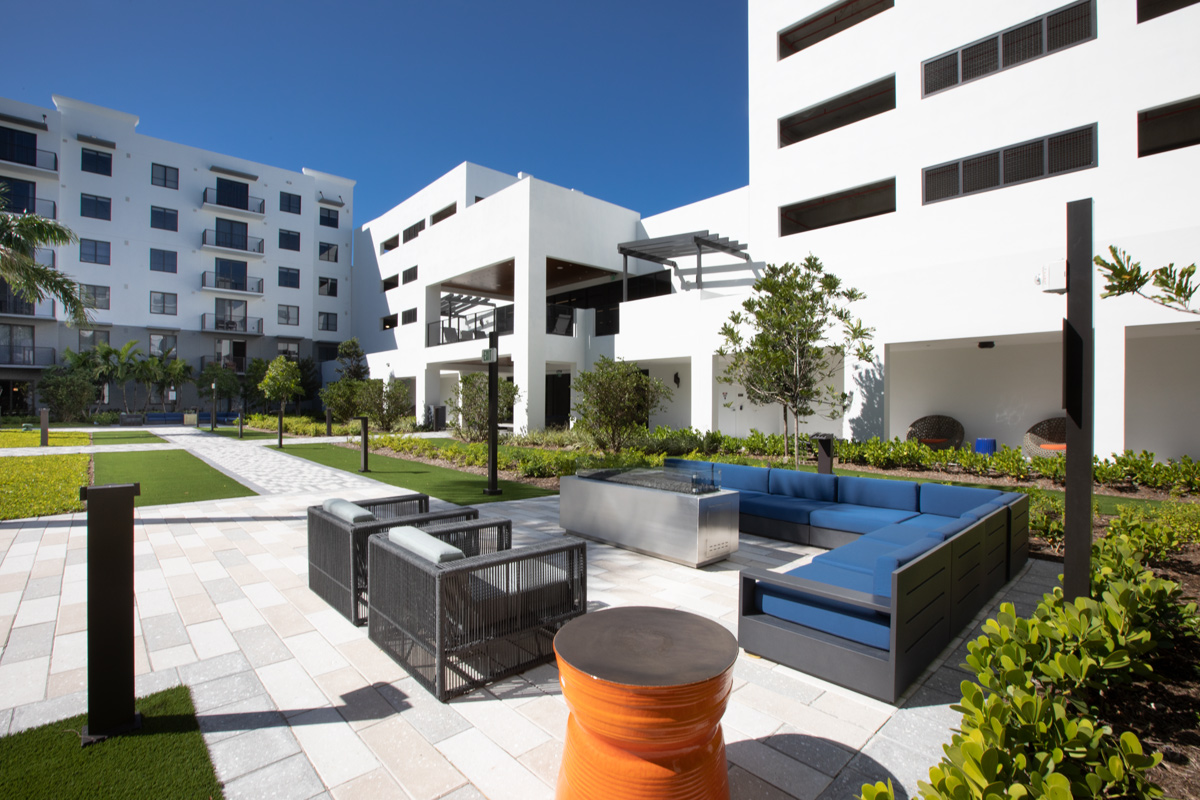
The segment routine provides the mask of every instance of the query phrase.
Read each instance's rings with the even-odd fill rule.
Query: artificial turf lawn
[[[257,430],[245,429],[243,439],[250,440],[275,439],[279,438],[277,432],[269,432]],[[215,432],[216,435],[237,440],[238,438],[238,431],[236,427],[218,427]],[[284,437],[285,441],[290,437],[285,433]],[[203,431],[211,433],[206,427]]]
[[[118,431],[98,431],[92,434],[92,444],[167,444],[166,440],[146,431],[134,430]]]
[[[512,481],[498,480],[498,487],[503,493],[496,496],[485,496],[482,491],[487,485],[487,477],[395,457],[384,456],[373,453],[369,457],[369,472],[366,477],[405,489],[426,494],[458,505],[477,505],[483,503],[554,495],[558,492]],[[330,444],[285,444],[284,452],[327,466],[356,473],[360,465],[360,451]]]
[[[0,519],[17,519],[79,511],[85,508],[79,498],[79,488],[88,484],[88,465],[91,457],[83,453],[66,455],[10,456],[0,458]]]
[[[256,493],[183,450],[168,450],[121,453],[98,453],[94,455],[94,485],[140,483],[140,493],[135,499],[135,507],[251,496]]]
[[[88,719],[83,715],[0,738],[0,798],[76,798],[124,800],[130,798],[220,798],[224,796],[199,729],[188,689],[182,685],[138,699],[135,706],[144,719],[141,730],[81,748],[79,732]]]
[[[39,447],[41,443],[40,430],[26,432],[9,430],[0,432],[0,448]],[[85,446],[91,443],[88,432],[60,432],[50,431],[48,437],[48,446]]]

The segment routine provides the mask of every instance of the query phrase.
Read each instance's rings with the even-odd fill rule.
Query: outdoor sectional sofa
[[[1022,494],[938,484],[813,474],[787,470],[669,459],[665,466],[700,471],[711,469],[723,488],[739,491],[741,531],[830,549],[784,574],[755,569],[741,571],[739,645],[747,651],[892,703],[1025,561],[1028,553],[1028,497]]]

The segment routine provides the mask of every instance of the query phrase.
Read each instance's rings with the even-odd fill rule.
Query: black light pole
[[[212,384],[212,408],[210,416],[210,432],[215,432],[216,423],[215,419],[217,403],[217,396],[216,392],[217,388],[217,384],[214,380]]]
[[[239,439],[243,439],[244,412],[244,400],[239,409],[238,421],[239,425]]]
[[[498,439],[498,387],[499,383],[498,344],[498,332],[494,329],[489,333],[488,374],[488,487],[483,491],[485,495],[493,496],[502,494],[502,490],[498,488],[497,473]]]
[[[368,416],[354,417],[360,421],[361,441],[361,463],[359,471],[361,473],[369,472],[368,459],[369,452],[368,449]]]
[[[1090,597],[1094,432],[1094,386],[1095,352],[1093,317],[1093,263],[1092,198],[1067,203],[1067,316],[1063,323],[1063,406],[1066,412],[1066,488],[1064,526],[1064,565],[1063,586],[1064,598],[1069,602],[1078,597]]]
[[[326,436],[332,436],[332,414],[331,409],[327,407],[325,411]]]

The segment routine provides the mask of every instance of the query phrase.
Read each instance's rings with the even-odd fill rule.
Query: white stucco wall
[[[1200,453],[1200,325],[1193,321],[1171,325],[1129,329],[1125,352],[1126,375],[1125,440],[1126,447],[1137,452],[1145,450],[1155,453],[1159,459],[1177,459],[1184,455],[1195,456]]]

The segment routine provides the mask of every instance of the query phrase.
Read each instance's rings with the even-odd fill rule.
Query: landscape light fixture
[[[676,372],[673,377],[674,385],[678,388],[681,384],[680,376],[678,372]]]
[[[994,341],[981,341],[976,345],[980,349],[992,349],[996,346]]]

